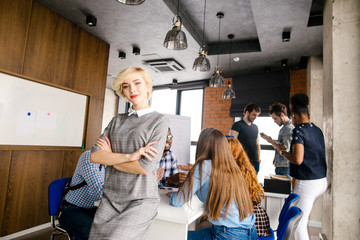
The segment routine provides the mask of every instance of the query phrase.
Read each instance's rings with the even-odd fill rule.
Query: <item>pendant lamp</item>
[[[199,56],[199,57],[195,59],[193,66],[193,70],[196,71],[202,71],[202,72],[206,71],[210,71],[211,68],[209,59],[206,56],[207,53],[206,50],[204,35],[205,29],[205,24],[206,6],[206,0],[204,2],[204,10],[203,27],[202,42],[202,46],[200,47]]]
[[[145,0],[116,0],[117,2],[128,5],[138,5],[142,4]]]
[[[235,93],[231,86],[230,81],[228,81],[228,85],[226,89],[224,91],[222,95],[222,98],[227,99],[231,99],[235,98]],[[234,35],[229,33],[228,38],[230,41],[230,46],[229,50],[230,48],[229,65],[229,75],[231,71],[231,45],[233,38],[234,40]]]
[[[172,23],[173,26],[171,30],[169,30],[165,38],[163,45],[165,47],[172,50],[183,50],[187,48],[188,46],[186,37],[185,33],[181,30],[182,23],[182,19],[179,15],[179,0],[178,0],[177,13],[173,18]]]
[[[213,75],[210,80],[209,86],[212,87],[223,87],[225,86],[224,79],[221,75],[221,71],[219,65],[219,57],[220,47],[219,47],[217,59],[217,66],[215,67],[215,71]],[[220,44],[220,27],[221,19],[224,18],[224,14],[220,12],[216,15],[219,20],[219,28],[218,41]]]

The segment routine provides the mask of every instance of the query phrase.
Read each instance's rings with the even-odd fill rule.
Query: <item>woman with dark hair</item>
[[[256,172],[247,155],[246,152],[241,144],[237,139],[231,138],[227,138],[231,151],[234,157],[236,162],[239,167],[244,178],[247,184],[250,196],[253,203],[254,208],[254,212],[256,216],[255,224],[258,236],[262,236],[266,237],[271,235],[269,218],[265,210],[261,206],[261,200],[265,198],[264,190],[263,189],[258,182]]]
[[[197,239],[258,239],[255,226],[255,216],[253,213],[252,202],[248,192],[246,183],[239,168],[234,160],[225,136],[218,130],[211,128],[205,128],[201,133],[198,142],[196,153],[196,160],[194,165],[190,170],[186,179],[177,192],[171,194],[170,204],[179,207],[191,199],[193,194],[196,194],[202,202],[206,203],[205,212],[205,218],[211,222],[214,226],[195,231],[188,231],[188,240]]]
[[[315,124],[310,122],[310,116],[308,108],[309,100],[307,95],[303,94],[297,94],[291,97],[290,107],[292,114],[292,119],[295,127],[293,131],[293,137],[291,145],[291,152],[286,152],[284,145],[277,145],[277,148],[280,153],[290,161],[290,175],[296,179],[293,192],[298,194],[300,197],[298,202],[296,205],[302,210],[303,214],[302,218],[299,223],[295,233],[295,238],[298,240],[305,240],[309,239],[307,228],[308,220],[314,202],[326,191],[327,185],[326,173],[327,169],[325,154],[325,146],[323,133]]]

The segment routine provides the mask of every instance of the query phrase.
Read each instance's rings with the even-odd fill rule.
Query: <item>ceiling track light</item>
[[[97,22],[97,21],[96,17],[95,17],[91,15],[87,15],[86,18],[86,24],[91,27],[92,27],[96,26]]]
[[[136,47],[133,47],[133,54],[136,55],[140,55],[140,48]]]
[[[281,62],[281,67],[287,67],[288,65],[288,59],[282,59]]]
[[[126,59],[126,53],[121,51],[119,51],[119,58],[122,59]]]
[[[199,53],[199,57],[196,58],[193,64],[193,70],[196,71],[202,71],[200,72],[210,71],[211,68],[209,59],[206,56],[207,53],[206,48],[204,36],[205,29],[205,25],[206,7],[206,0],[204,2],[204,9],[203,26],[202,41],[202,45],[200,48]]]
[[[188,46],[186,37],[185,33],[181,30],[182,24],[182,20],[180,16],[179,15],[179,0],[178,0],[177,13],[173,18],[172,22],[173,28],[167,32],[163,45],[166,48],[173,50],[185,50]]]
[[[217,58],[217,66],[215,67],[215,71],[213,75],[210,80],[209,86],[212,87],[223,87],[225,86],[224,79],[221,75],[221,71],[219,65],[219,58],[220,46],[219,46]],[[224,14],[222,12],[218,12],[217,15],[216,15],[219,20],[219,28],[218,41],[220,44],[220,33],[221,19],[224,18]]]
[[[127,5],[138,5],[142,4],[145,0],[116,0],[117,2]]]
[[[282,42],[289,42],[290,41],[290,37],[291,35],[290,31],[283,31],[282,34]]]

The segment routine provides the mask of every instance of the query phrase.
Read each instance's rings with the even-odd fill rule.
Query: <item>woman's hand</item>
[[[159,153],[158,152],[154,147],[151,146],[157,143],[157,141],[155,141],[147,144],[146,146],[139,149],[133,153],[129,154],[129,161],[135,161],[140,160],[142,156],[143,156],[149,160],[153,160],[151,159],[157,156],[155,155]]]
[[[186,164],[188,165],[178,165],[178,168],[181,170],[186,171],[190,171],[190,170],[193,166],[193,164],[189,163]]]
[[[157,177],[158,183],[163,177],[165,168],[158,168],[157,173]]]
[[[105,136],[105,140],[104,140],[100,138],[97,139],[97,145],[103,150],[108,152],[112,152],[111,144],[110,141],[107,136]]]

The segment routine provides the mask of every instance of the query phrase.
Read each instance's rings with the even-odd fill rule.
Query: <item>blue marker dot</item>
[[[29,112],[26,114],[29,116],[32,114]]]

